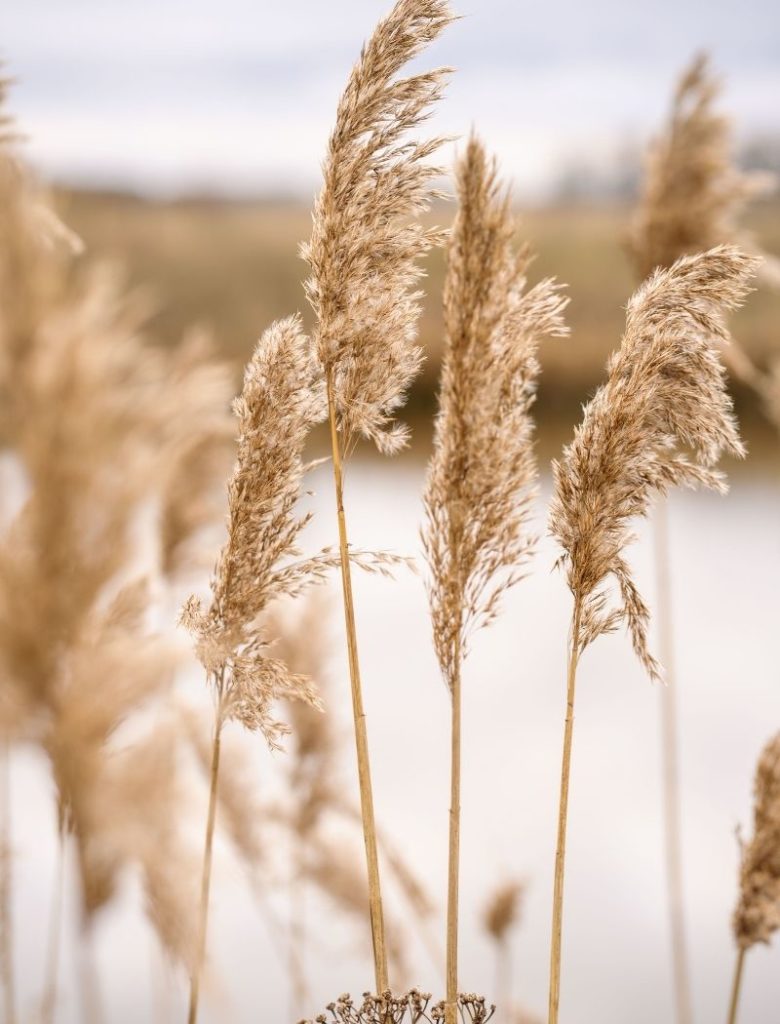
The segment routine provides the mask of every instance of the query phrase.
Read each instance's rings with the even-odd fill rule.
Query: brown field
[[[162,343],[173,343],[193,322],[211,327],[218,347],[233,361],[238,375],[262,329],[275,319],[299,311],[311,322],[301,285],[306,269],[297,254],[299,242],[310,234],[311,215],[308,205],[268,200],[229,202],[206,199],[155,202],[131,196],[70,191],[60,195],[60,210],[93,254],[114,258],[126,267],[131,283],[152,289],[156,312],[149,326]],[[628,215],[626,207],[605,205],[544,208],[520,211],[522,232],[538,256],[532,271],[539,276],[554,275],[569,285],[571,339],[546,343],[542,351],[543,372],[538,405],[542,444],[552,453],[568,438],[582,402],[602,378],[605,360],[620,336],[624,322],[624,307],[634,284],[621,246]],[[411,397],[410,408],[428,422],[434,407],[441,329],[442,253],[436,252],[430,260],[420,335],[430,359]],[[761,362],[780,347],[780,295],[761,288],[735,316],[734,331],[748,350]],[[750,394],[737,386],[733,388],[748,444],[755,453],[762,453],[772,436]],[[770,252],[780,253],[780,202],[754,206],[748,222],[756,238]],[[447,223],[453,214],[450,206],[437,211],[438,222]]]

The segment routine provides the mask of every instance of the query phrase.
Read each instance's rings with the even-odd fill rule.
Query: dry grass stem
[[[10,775],[10,751],[8,742],[2,739],[0,747],[0,980],[2,984],[4,1019],[10,1024],[15,1024],[16,1014],[15,979],[13,950],[12,875]]]
[[[449,246],[444,298],[445,336],[439,408],[425,494],[426,523],[422,539],[430,572],[429,597],[436,654],[451,697],[451,779],[448,887],[447,964],[448,1024],[454,1024],[458,989],[457,957],[461,751],[461,670],[473,629],[490,624],[497,614],[502,594],[520,579],[535,542],[526,529],[537,482],[531,413],[539,367],[535,354],[541,335],[566,333],[561,315],[565,302],[555,284],[548,279],[527,290],[528,252],[513,253],[514,229],[507,201],[481,143],[473,136],[457,168],[458,211]]]
[[[639,281],[657,267],[669,267],[680,257],[739,240],[738,218],[750,198],[762,191],[765,183],[759,175],[742,173],[734,164],[731,151],[731,123],[714,108],[720,89],[705,55],[697,57],[679,79],[666,129],[649,151],[642,197],[632,223],[629,248]],[[668,685],[662,692],[662,735],[667,875],[677,1018],[678,1024],[690,1024],[692,1017],[688,959],[685,936],[679,785],[677,763],[676,679],[674,669],[674,645],[667,521],[668,513],[664,503],[659,503],[654,519],[659,645]],[[767,377],[738,345],[733,344],[723,353],[730,370],[760,394],[767,406]]]
[[[49,917],[45,975],[42,991],[40,1018],[41,1024],[52,1024],[57,1002],[61,938],[66,869],[66,837],[62,828],[58,828],[55,880]]]
[[[656,597],[659,651],[667,685],[661,689],[661,720],[665,847],[671,945],[677,1024],[691,1024],[693,1018],[690,985],[690,973],[686,937],[682,836],[682,813],[679,781],[677,691],[671,576],[672,561],[669,543],[669,511],[667,501],[657,502],[653,516],[654,538],[654,557],[656,573]]]
[[[681,258],[670,269],[656,271],[629,301],[625,337],[608,364],[608,379],[585,408],[583,420],[560,462],[554,463],[554,493],[550,516],[551,531],[564,551],[558,563],[565,568],[574,603],[570,644],[552,926],[549,1024],[558,1020],[566,829],[577,662],[586,648],[597,638],[627,624],[637,656],[653,679],[660,679],[660,668],[647,646],[648,610],[635,584],[623,551],[631,540],[631,521],[648,513],[652,499],[665,494],[671,486],[706,486],[723,492],[726,483],[715,466],[722,453],[744,454],[725,385],[725,372],[719,360],[719,347],[730,340],[723,316],[742,301],[757,261],[732,247],[721,246],[701,255]],[[610,579],[616,582],[619,598],[614,607],[609,590]]]
[[[273,716],[274,704],[281,699],[295,699],[318,705],[313,683],[269,653],[270,642],[260,618],[272,600],[298,594],[323,579],[325,570],[334,560],[326,555],[301,558],[297,539],[310,518],[296,511],[304,474],[303,451],[311,427],[322,415],[322,389],[317,385],[309,345],[297,318],[274,324],[260,340],[245,373],[243,392],[234,405],[239,427],[237,462],[228,489],[228,538],[218,560],[211,586],[212,600],[206,611],[194,596],[187,603],[181,617],[196,638],[196,651],[214,691],[216,708],[210,775],[210,792],[204,850],[198,947],[191,982],[189,1024],[197,1019],[200,971],[205,952],[213,837],[216,818],[222,726],[227,719],[236,719],[249,729],[260,731],[271,747],[278,747],[287,727]]]
[[[404,66],[438,36],[452,19],[448,0],[398,0],[365,45],[340,100],[324,166],[324,183],[315,206],[312,236],[301,252],[312,270],[305,289],[315,314],[314,348],[326,384],[339,535],[344,609],[367,868],[376,989],[383,993],[388,987],[386,945],[367,734],[360,675],[343,492],[343,460],[360,434],[374,442],[382,453],[393,453],[405,445],[408,432],[392,420],[420,366],[422,355],[415,342],[420,297],[413,289],[421,274],[419,261],[441,234],[424,228],[416,217],[428,208],[438,170],[426,162],[444,140],[410,142],[408,136],[425,119],[442,92],[448,71],[441,69],[404,78],[398,77]]]

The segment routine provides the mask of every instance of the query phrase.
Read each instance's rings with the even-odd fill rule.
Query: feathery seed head
[[[658,267],[670,267],[680,256],[707,250],[718,245],[738,241],[737,219],[747,201],[765,188],[765,177],[739,171],[732,162],[729,119],[713,110],[713,105],[719,94],[719,83],[711,71],[707,55],[698,55],[681,77],[675,92],[670,118],[665,131],[649,150],[643,193],[630,230],[628,247],[640,281]]]
[[[410,142],[406,136],[423,122],[443,91],[448,68],[397,79],[401,68],[435,38],[452,19],[449,0],[399,0],[365,45],[340,101],[324,167],[324,184],[315,206],[311,240],[302,247],[302,255],[312,270],[305,289],[316,316],[314,339],[318,359],[331,384],[339,425],[347,449],[360,433],[388,455],[406,445],[407,430],[392,420],[421,364],[423,352],[415,345],[420,295],[413,289],[421,274],[419,259],[442,237],[438,231],[423,228],[416,218],[437,194],[431,184],[440,171],[426,162],[444,139]]]
[[[634,295],[628,305],[626,329],[621,345],[608,362],[608,378],[585,408],[583,420],[560,462],[553,463],[555,487],[550,516],[551,531],[561,545],[569,584],[580,612],[577,646],[580,651],[601,634],[613,631],[625,619],[637,654],[652,677],[658,677],[659,667],[647,649],[648,611],[633,580],[623,549],[631,541],[630,521],[647,514],[651,500],[676,485],[703,486],[724,491],[724,477],[713,468],[722,454],[744,455],[717,348],[730,339],[723,314],[741,303],[758,260],[728,246],[720,246],[704,254],[679,259],[669,270],[657,270]],[[620,590],[619,608],[611,609],[605,585],[611,576]]]
[[[323,568],[333,564],[330,555],[298,560],[297,540],[309,517],[296,511],[304,474],[303,451],[310,428],[322,416],[323,400],[308,342],[296,317],[275,324],[262,336],[246,369],[243,390],[233,407],[239,423],[237,462],[228,489],[228,538],[220,556],[212,583],[212,603],[204,613],[197,599],[191,598],[183,609],[182,620],[197,638],[197,655],[216,683],[222,713],[239,720],[249,729],[260,729],[273,747],[287,729],[270,715],[273,703],[280,698],[296,698],[317,703],[311,681],[290,671],[284,663],[268,655],[268,643],[257,619],[273,598],[295,594],[322,578]]]
[[[537,475],[530,410],[534,400],[539,369],[536,354],[541,336],[566,334],[562,313],[566,303],[555,283],[547,279],[527,290],[526,273],[531,259],[525,250],[516,255],[512,250],[513,226],[508,203],[481,143],[472,137],[456,169],[459,208],[450,239],[444,298],[445,336],[438,417],[425,497],[426,524],[422,538],[431,574],[429,593],[436,651],[446,681],[450,686],[459,648],[464,655],[470,630],[493,621],[502,593],[520,578],[519,572],[533,550],[534,541],[526,532]]]
[[[780,732],[766,745],[759,759],[755,777],[754,830],[753,837],[743,849],[740,876],[740,896],[733,918],[733,929],[737,945],[744,950],[758,943],[768,943],[773,933],[780,928]]]

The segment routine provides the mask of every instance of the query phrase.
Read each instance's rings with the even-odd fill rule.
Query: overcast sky
[[[163,191],[204,188],[226,191],[310,191],[317,181],[319,165],[339,91],[366,35],[390,0],[138,0],[5,0],[0,11],[0,39],[5,60],[18,81],[12,104],[29,136],[31,156],[49,173],[69,180]],[[741,136],[780,133],[780,7],[776,0],[660,0],[639,4],[630,0],[559,0],[535,5],[512,0],[455,0],[464,19],[449,29],[424,62],[453,64],[459,70],[436,120],[436,128],[462,135],[475,123],[526,196],[542,194],[572,161],[609,165],[626,145],[641,143],[662,116],[674,74],[697,49],[708,48],[725,79],[724,104],[737,118]]]

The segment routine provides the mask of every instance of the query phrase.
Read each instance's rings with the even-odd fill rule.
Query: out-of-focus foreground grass
[[[209,327],[220,350],[235,363],[237,376],[260,332],[274,319],[299,311],[310,320],[301,284],[307,269],[298,256],[298,245],[310,232],[310,209],[303,204],[279,201],[225,202],[209,199],[160,202],[122,195],[66,191],[58,196],[63,216],[94,254],[107,256],[125,265],[131,283],[150,288],[156,304],[150,328],[161,343],[174,343],[193,323]],[[571,338],[546,342],[542,351],[543,373],[537,410],[543,455],[552,454],[570,435],[581,404],[602,379],[605,360],[622,335],[625,304],[635,284],[622,245],[630,210],[621,205],[575,206],[519,210],[520,236],[539,255],[532,268],[532,278],[553,275],[568,285]],[[441,251],[430,257],[421,337],[429,357],[425,371],[410,398],[410,415],[427,423],[434,409],[441,329],[441,294],[444,265]],[[734,330],[747,350],[761,363],[780,351],[780,293],[759,288],[734,318]],[[734,391],[745,437],[755,457],[766,452],[776,440],[750,394],[735,386]],[[748,228],[767,251],[780,255],[780,201],[756,204],[748,220]],[[454,208],[445,206],[435,212],[436,223],[449,223]],[[421,429],[417,434],[424,445],[429,431]]]

